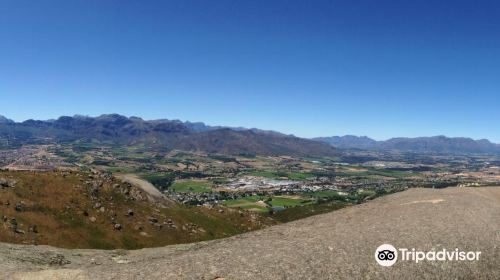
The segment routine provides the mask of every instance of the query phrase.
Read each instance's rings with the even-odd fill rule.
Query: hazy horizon
[[[208,126],[212,126],[216,127],[218,126],[225,127],[238,128],[255,129],[268,130],[282,133],[308,139],[312,138],[340,136],[341,137],[346,136],[367,137],[374,140],[379,141],[385,141],[394,138],[404,138],[427,137],[432,137],[443,136],[451,138],[470,138],[474,140],[488,140],[493,143],[500,143],[491,139],[485,138],[475,138],[470,136],[464,135],[453,136],[441,134],[431,135],[408,136],[402,135],[397,135],[387,138],[383,138],[383,139],[372,137],[369,135],[357,135],[348,133],[344,134],[318,135],[310,137],[307,137],[295,134],[292,132],[287,132],[274,129],[264,129],[260,127],[249,127],[238,125],[234,126],[230,126],[223,124],[215,124],[207,123],[202,120],[192,120],[173,118],[164,117],[151,119],[142,117],[139,115],[128,115],[117,113],[102,113],[104,114],[90,115],[83,114],[61,115],[55,118],[41,119],[32,119],[37,120],[45,121],[54,120],[60,117],[67,116],[74,117],[78,116],[95,118],[104,115],[109,115],[116,114],[124,116],[129,118],[132,117],[137,117],[147,121],[159,120],[163,119],[172,121],[176,121],[196,123],[203,123]],[[16,120],[7,116],[0,114],[2,116],[12,120],[18,123],[26,121],[31,119]]]

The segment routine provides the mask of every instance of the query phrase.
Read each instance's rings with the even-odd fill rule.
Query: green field
[[[256,211],[265,213],[269,211],[269,208],[265,206],[258,202],[262,200],[263,201],[267,200],[269,198],[266,196],[250,196],[239,199],[233,200],[229,200],[224,202],[224,205],[228,207],[235,208],[237,207],[242,209]]]
[[[225,206],[234,208],[238,207],[243,209],[259,211],[260,212],[269,212],[270,208],[265,206],[263,203],[259,203],[259,201],[264,201],[269,205],[275,207],[279,206],[286,207],[293,207],[307,205],[315,202],[309,199],[304,199],[300,197],[292,197],[276,196],[272,197],[266,196],[251,196],[238,199],[225,201],[224,204]]]
[[[364,177],[379,176],[397,178],[402,178],[414,176],[420,176],[420,174],[415,172],[394,170],[380,169],[371,168],[367,167],[366,170],[361,171],[357,172],[349,172],[349,171],[338,174],[340,176],[349,176]]]
[[[212,192],[212,182],[204,180],[185,180],[181,181],[177,181],[169,188],[172,190],[176,192],[190,192],[201,193]]]
[[[273,206],[273,207],[277,206],[290,207],[300,206],[309,204],[314,202],[310,200],[300,198],[296,198],[279,196],[274,196],[276,197],[272,197],[270,201],[267,202]]]

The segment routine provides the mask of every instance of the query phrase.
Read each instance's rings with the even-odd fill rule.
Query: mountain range
[[[500,145],[492,143],[486,139],[476,140],[462,137],[452,138],[443,136],[408,138],[394,138],[384,141],[377,141],[368,137],[348,135],[344,136],[321,137],[310,139],[306,139],[271,131],[238,127],[210,126],[200,122],[185,122],[165,119],[157,120],[144,120],[138,117],[128,117],[116,114],[108,114],[95,117],[76,115],[72,117],[64,116],[54,120],[29,120],[22,122],[15,122],[0,115],[0,146],[19,146],[25,144],[56,143],[69,143],[77,141],[96,141],[105,144],[126,145],[142,145],[153,150],[166,151],[175,149],[190,151],[200,151],[209,153],[267,155],[311,156],[318,157],[339,155],[338,149],[384,150],[425,153],[468,154],[500,154]]]
[[[463,154],[500,154],[500,145],[493,143],[486,139],[476,140],[470,138],[458,137],[452,138],[443,136],[408,138],[399,137],[390,139],[385,141],[377,141],[365,136],[358,137],[358,136],[347,135],[345,136],[322,137],[314,138],[314,140],[330,144],[331,146],[342,149],[380,150],[391,150],[407,152],[428,153]]]
[[[200,151],[209,153],[267,155],[316,156],[337,156],[337,150],[325,143],[283,134],[277,132],[254,129],[215,127],[208,126],[202,123],[183,122],[176,120],[146,120],[136,117],[128,117],[116,114],[109,114],[96,117],[81,116],[77,115],[72,117],[64,116],[57,119],[44,121],[32,120],[16,123],[4,117],[0,118],[0,145],[17,146],[25,144],[56,143],[69,143],[77,141],[96,141],[106,144],[122,145],[126,146],[141,145],[153,150],[166,151],[175,149],[190,151]]]

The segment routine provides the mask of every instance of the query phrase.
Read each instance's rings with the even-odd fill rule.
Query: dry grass
[[[220,212],[216,209],[210,209],[202,207],[188,208],[178,205],[168,208],[161,208],[145,200],[130,200],[118,189],[112,186],[121,182],[113,180],[106,182],[100,190],[99,201],[105,212],[93,206],[98,202],[90,197],[90,187],[83,182],[90,180],[87,173],[69,173],[65,175],[59,172],[36,173],[32,172],[0,172],[0,178],[7,178],[17,181],[15,187],[0,189],[0,217],[7,217],[0,221],[0,241],[5,242],[28,244],[44,244],[68,248],[97,248],[108,249],[121,248],[132,249],[198,241],[224,237],[259,228],[264,224],[269,222],[251,214],[226,209]],[[17,220],[19,229],[23,230],[25,234],[15,233],[11,223],[12,217]],[[151,224],[148,219],[153,216],[159,220],[157,225]],[[15,211],[15,205],[22,202],[23,211]],[[163,223],[171,219],[177,228],[175,228]],[[114,222],[123,226],[121,230],[114,230]],[[36,224],[38,233],[28,230]],[[133,216],[126,215],[129,208],[134,212]],[[95,222],[91,222],[91,217],[95,217]]]

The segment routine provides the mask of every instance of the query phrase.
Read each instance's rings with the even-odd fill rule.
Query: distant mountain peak
[[[14,121],[5,117],[2,115],[0,115],[0,124],[5,124],[14,123]]]

